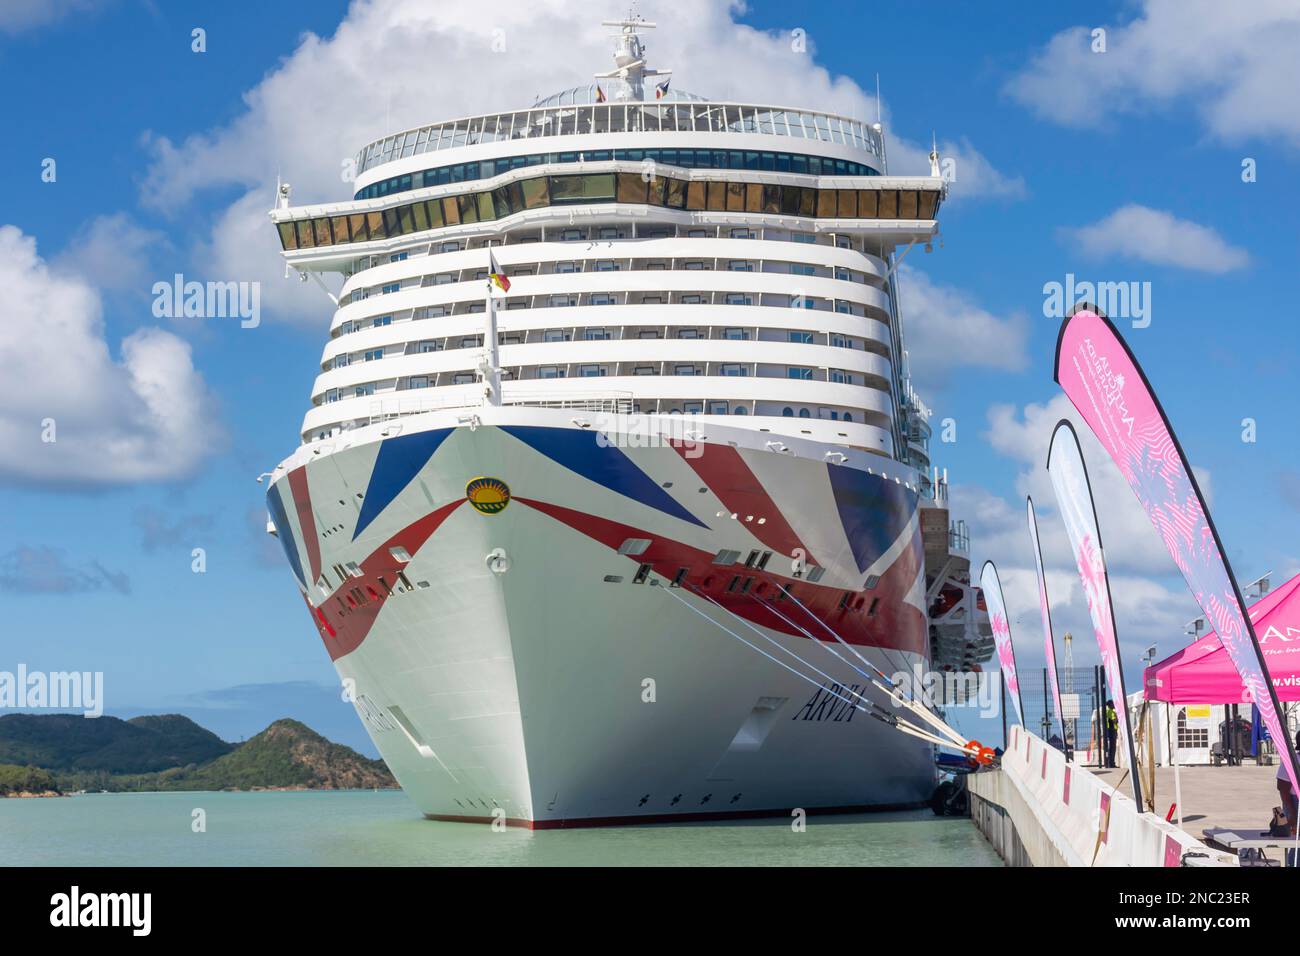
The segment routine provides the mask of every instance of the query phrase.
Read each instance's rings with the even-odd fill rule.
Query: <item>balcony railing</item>
[[[882,136],[870,124],[829,113],[730,103],[682,102],[655,104],[644,102],[618,102],[559,107],[553,106],[464,118],[408,130],[370,143],[357,156],[357,174],[396,159],[443,150],[490,143],[514,143],[522,145],[537,139],[555,136],[637,132],[683,132],[742,133],[783,136],[843,146],[865,151],[883,161]]]

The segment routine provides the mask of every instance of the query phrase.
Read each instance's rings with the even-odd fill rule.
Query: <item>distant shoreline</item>
[[[342,793],[353,792],[401,792],[402,787],[382,787],[374,788],[366,787],[350,788],[328,787],[286,786],[242,788],[227,788],[216,790],[127,790],[105,791],[63,792],[52,791],[0,793],[0,799],[38,799],[85,796],[143,794],[218,793],[316,792],[320,793],[337,792]]]

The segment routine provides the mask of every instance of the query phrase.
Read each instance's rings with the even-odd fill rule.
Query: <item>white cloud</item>
[[[147,295],[152,283],[148,260],[149,252],[165,242],[163,233],[143,227],[124,212],[97,217],[82,225],[64,249],[49,263],[55,271],[79,276],[102,291],[137,291]]]
[[[1300,117],[1292,93],[1300,87],[1300,6],[1293,0],[1254,0],[1248,3],[1223,3],[1219,0],[1143,0],[1140,14],[1124,25],[1106,25],[1106,52],[1092,52],[1092,30],[1100,24],[1073,27],[1055,35],[1005,87],[1010,95],[1044,117],[1069,126],[1091,128],[1102,126],[1116,114],[1142,114],[1186,104],[1197,110],[1210,133],[1229,142],[1254,137],[1275,137],[1300,146]]]
[[[339,201],[352,191],[341,175],[345,164],[368,142],[394,131],[438,120],[532,104],[534,97],[593,82],[594,71],[609,69],[612,41],[589,7],[553,0],[502,0],[487,18],[475,5],[431,5],[423,0],[357,0],[332,37],[306,36],[293,54],[244,96],[248,109],[230,123],[176,143],[161,137],[152,140],[154,155],[142,192],[142,200],[164,210],[177,210],[197,192],[215,187],[241,186],[247,192],[220,215],[200,259],[215,279],[263,281],[264,303],[275,314],[324,326],[330,305],[318,289],[284,280],[278,244],[265,212],[272,206],[277,173],[294,186],[294,203]],[[799,53],[789,31],[762,32],[732,20],[739,7],[729,0],[677,4],[646,37],[651,64],[674,69],[673,86],[719,100],[804,105],[864,118],[876,116],[875,99],[847,77],[833,76],[814,61],[814,47]],[[1015,193],[1017,181],[1003,177],[965,141],[950,148],[958,155],[958,185],[969,192]],[[928,150],[892,139],[896,170],[909,171]],[[644,8],[647,19],[655,19],[656,8]]]
[[[1167,265],[1220,275],[1249,265],[1250,257],[1245,249],[1231,245],[1212,228],[1176,217],[1172,213],[1135,204],[1127,204],[1095,223],[1071,229],[1061,229],[1061,235],[1076,246],[1082,254],[1095,258],[1121,256],[1158,265]]]
[[[948,201],[959,199],[997,199],[1016,200],[1025,198],[1029,193],[1023,178],[1002,173],[978,150],[964,136],[957,140],[942,140],[937,144],[941,160],[953,159],[953,177],[949,185]],[[886,128],[886,149],[890,173],[897,175],[930,175],[929,153],[932,147],[895,136]]]
[[[120,359],[114,360],[104,335],[100,293],[81,277],[54,272],[38,255],[35,240],[11,225],[0,226],[0,287],[5,288],[7,305],[0,327],[0,364],[5,370],[5,403],[0,409],[0,480],[70,487],[92,487],[178,477],[190,473],[222,435],[204,382],[193,366],[189,345],[171,333],[155,328],[141,328],[122,341]],[[46,419],[53,420],[55,442],[44,441]]]
[[[904,264],[898,269],[900,309],[905,318],[905,342],[913,379],[924,394],[932,394],[945,386],[952,371],[960,367],[989,369],[997,371],[1019,371],[1027,365],[1026,344],[1030,324],[1024,314],[1015,314],[1001,318],[980,307],[963,290],[933,282],[925,273]]]
[[[0,556],[0,591],[19,595],[54,594],[64,595],[98,590],[108,588],[124,595],[132,593],[129,576],[124,572],[110,570],[97,561],[92,561],[80,566],[70,563],[62,551],[47,547],[20,546]]]
[[[951,494],[953,517],[965,519],[970,527],[975,575],[986,558],[998,565],[1019,655],[1023,647],[1031,666],[1042,666],[1043,657],[1034,562],[1025,514],[1024,495],[1033,496],[1058,643],[1067,629],[1074,634],[1079,662],[1096,661],[1096,649],[1086,603],[1046,467],[1047,452],[1056,423],[1065,417],[1074,423],[1088,469],[1109,570],[1117,625],[1126,660],[1131,666],[1150,643],[1157,642],[1162,656],[1187,643],[1182,624],[1201,614],[1164,545],[1117,468],[1065,396],[1059,394],[1045,404],[1030,404],[1021,409],[1001,404],[991,407],[985,441],[1016,467],[1014,485],[1017,495],[1011,502],[977,485],[954,485]],[[1197,478],[1208,498],[1210,475],[1196,467]]]
[[[53,23],[71,14],[91,11],[104,4],[104,0],[5,0],[0,5],[0,32],[16,33]]]

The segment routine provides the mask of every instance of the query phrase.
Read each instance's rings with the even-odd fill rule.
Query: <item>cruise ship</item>
[[[971,579],[965,530],[948,516],[946,475],[929,461],[930,413],[910,385],[896,290],[896,263],[917,245],[929,251],[946,188],[934,153],[929,177],[889,175],[881,125],[807,108],[713,101],[678,89],[669,70],[650,68],[644,36],[655,25],[636,18],[611,22],[614,68],[525,108],[445,121],[385,136],[359,151],[353,197],[322,205],[294,205],[284,184],[270,213],[289,269],[336,302],[298,448],[268,475],[268,530],[278,537],[315,627],[375,745],[426,817],[538,828],[918,806],[935,788],[934,749],[859,705],[871,671],[976,670],[993,648]],[[342,275],[337,297],[321,274]]]

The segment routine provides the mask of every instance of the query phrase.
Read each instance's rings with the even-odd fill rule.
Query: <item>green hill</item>
[[[0,764],[0,797],[27,794],[57,794],[59,788],[54,779],[47,771],[33,767],[25,767],[6,764]]]
[[[115,791],[392,788],[398,786],[382,761],[368,759],[347,747],[331,742],[297,720],[280,719],[244,744],[229,744],[183,715],[142,716],[126,721],[106,716],[94,719],[65,714],[17,714],[0,717],[0,796],[23,792],[95,790]]]
[[[170,715],[139,717],[126,721],[108,716],[91,719],[71,714],[12,714],[0,717],[0,763],[35,766],[54,771],[135,774],[155,772],[174,767],[211,761],[231,751],[234,747],[184,716]]]
[[[272,788],[315,789],[392,788],[397,784],[382,761],[367,759],[346,746],[331,742],[297,720],[281,719],[230,752],[203,766],[160,775],[159,789],[207,790]]]

